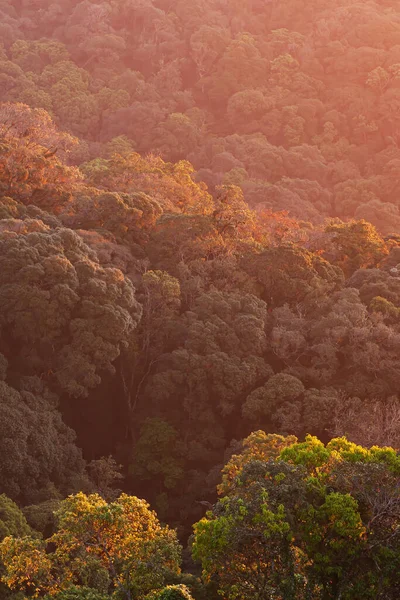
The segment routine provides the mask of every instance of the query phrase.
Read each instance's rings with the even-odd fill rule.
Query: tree
[[[145,600],[193,600],[192,596],[187,586],[182,584],[178,585],[170,585],[163,588],[159,590],[152,592],[145,597]]]
[[[368,598],[395,599],[399,582],[400,540],[399,534],[400,502],[398,491],[400,468],[399,456],[394,449],[374,447],[367,449],[349,442],[344,438],[333,439],[326,446],[315,437],[307,436],[305,441],[285,444],[283,439],[270,439],[271,452],[266,453],[265,458],[248,451],[247,443],[241,461],[234,457],[229,484],[226,475],[219,492],[225,494],[196,526],[192,555],[202,563],[204,579],[215,579],[221,593],[230,598],[269,598],[276,596],[296,600],[303,598],[325,599],[343,597],[351,599]]]
[[[56,526],[56,518],[55,514],[60,506],[61,498],[58,497],[40,502],[36,504],[33,504],[23,507],[23,513],[30,527],[41,534],[44,538],[48,538],[55,532]]]
[[[277,459],[284,448],[297,442],[296,436],[283,436],[275,434],[266,434],[263,430],[259,430],[252,433],[242,441],[242,445],[241,452],[232,456],[226,465],[222,468],[222,482],[218,487],[218,493],[222,496],[228,495],[232,490],[238,480],[237,478],[240,474],[246,464],[252,461],[261,461],[266,462],[272,459]]]
[[[122,465],[118,465],[112,456],[108,456],[96,460],[92,460],[87,466],[88,471],[97,493],[102,496],[105,500],[110,501],[120,496],[121,490],[115,487],[119,481],[123,480],[123,476],[120,472]]]
[[[32,530],[29,526],[23,513],[13,501],[4,494],[0,494],[0,539],[2,540],[6,537],[10,536],[21,537],[33,534]]]
[[[213,207],[212,199],[204,183],[196,183],[193,179],[194,170],[191,164],[186,160],[175,163],[164,162],[160,157],[153,155],[142,157],[137,153],[131,153],[127,155],[115,155],[109,160],[97,159],[82,166],[82,170],[90,184],[112,191],[128,192],[135,192],[140,191],[150,195],[163,209],[172,212],[185,212],[189,214],[211,214]]]
[[[251,34],[247,33],[241,33],[233,40],[229,44],[219,59],[215,64],[210,77],[204,78],[203,82],[200,78],[199,87],[201,86],[211,103],[225,104],[233,94],[244,89],[253,87],[256,80],[262,80],[268,69],[268,64],[266,59],[262,57],[255,40]]]
[[[353,222],[348,223],[333,223],[326,228],[326,232],[331,234],[328,247],[324,251],[324,256],[333,263],[339,265],[348,277],[359,268],[375,267],[388,255],[388,249],[384,241],[373,226],[365,221]]]
[[[156,418],[150,419],[149,417],[143,424],[140,431],[140,436],[134,450],[133,457],[133,462],[130,469],[133,476],[143,480],[161,480],[161,482],[166,489],[173,489],[182,481],[184,474],[183,468],[184,462],[182,457],[179,452],[178,431],[167,422]]]
[[[101,593],[94,589],[82,586],[73,586],[66,590],[57,593],[53,595],[49,595],[45,596],[45,600],[109,600],[109,595]]]
[[[138,250],[136,245],[143,246],[147,240],[149,233],[162,213],[162,207],[150,196],[141,192],[127,194],[123,193],[100,192],[94,189],[84,189],[75,195],[73,200],[60,216],[64,225],[75,229],[97,231],[108,235],[112,234],[116,242],[130,246],[134,252]]]
[[[190,41],[191,55],[197,67],[200,79],[209,74],[214,64],[226,47],[229,42],[230,35],[229,31],[204,24],[192,34]]]
[[[133,285],[116,269],[104,269],[98,264],[96,256],[73,231],[60,228],[54,232],[45,227],[43,231],[22,235],[10,236],[5,232],[0,233],[1,261],[0,285],[2,290],[1,302],[2,314],[0,321],[2,336],[10,351],[7,356],[17,369],[22,356],[28,355],[26,373],[37,375],[55,387],[73,396],[86,396],[89,389],[100,383],[100,371],[114,371],[112,363],[119,355],[122,346],[127,346],[141,315],[141,308],[135,299]]]
[[[266,416],[273,420],[275,412],[281,404],[290,401],[294,401],[304,393],[304,387],[301,381],[294,377],[285,373],[281,373],[272,376],[264,386],[256,389],[249,395],[242,408],[242,412],[245,417],[254,420],[258,420],[262,416]]]
[[[86,496],[81,492],[64,500],[58,512],[59,523],[57,532],[46,542],[26,537],[19,539],[11,537],[5,538],[0,547],[0,552],[6,568],[5,582],[13,589],[31,590],[35,596],[48,592],[52,598],[61,592],[60,598],[74,598],[75,590],[69,590],[74,583],[83,582],[102,593],[110,591],[113,597],[121,597],[127,600],[143,596],[151,590],[162,586],[167,576],[179,571],[180,549],[175,532],[166,527],[160,525],[155,514],[145,501],[123,494],[116,500],[109,504],[98,495]],[[78,597],[86,598],[86,592],[79,591]],[[45,550],[48,543],[51,550]]]
[[[0,541],[9,536],[21,537],[30,535],[32,536],[36,535],[29,525],[21,509],[9,498],[4,494],[0,494]],[[19,600],[18,596],[13,595],[9,588],[2,582],[0,584],[0,594],[2,598],[6,598],[12,600]],[[4,576],[4,566],[0,560],[0,576]]]
[[[47,65],[56,63],[64,60],[68,60],[69,54],[64,44],[56,40],[45,39],[39,40],[26,40],[20,39],[12,45],[10,51],[11,57],[15,63],[22,67],[24,71],[34,71],[41,72]]]
[[[167,341],[174,327],[180,306],[180,290],[179,281],[165,272],[156,270],[150,270],[143,274],[139,291],[139,296],[143,310],[143,315],[139,327],[136,348],[130,348],[122,356],[120,374],[130,418],[134,415],[148,378],[154,369],[166,349]]]
[[[75,138],[57,130],[49,114],[41,109],[31,109],[23,104],[15,104],[5,103],[0,105],[0,137],[1,145],[0,166],[0,192],[6,196],[10,196],[27,204],[35,204],[45,207],[54,205],[55,200],[62,205],[62,193],[67,185],[72,186],[80,180],[81,176],[76,168],[69,167],[55,156],[58,153],[65,156],[77,142]]]
[[[202,562],[203,576],[206,582],[215,577],[219,585],[219,592],[230,599],[271,598],[275,596],[290,600],[304,597],[301,593],[305,586],[305,579],[300,570],[301,555],[291,542],[293,534],[287,515],[287,505],[291,497],[301,505],[301,497],[305,492],[300,471],[288,465],[272,464],[266,468],[260,462],[249,462],[241,472],[241,480],[231,493],[219,500],[213,512],[208,512],[206,517],[194,526],[195,536],[193,547],[193,557]],[[256,482],[251,479],[257,477]]]
[[[60,493],[69,493],[90,486],[84,470],[85,465],[80,451],[75,444],[76,433],[64,423],[61,415],[54,406],[55,397],[46,390],[39,379],[26,377],[21,384],[22,389],[18,391],[10,386],[4,381],[0,381],[0,451],[3,457],[0,468],[0,486],[15,501],[26,503],[41,502],[49,498],[56,499],[60,497]]]
[[[276,306],[305,302],[310,305],[321,296],[332,292],[340,286],[343,276],[340,270],[319,256],[308,251],[300,246],[288,243],[275,248],[268,248],[256,255],[249,255],[244,257],[241,262],[243,267],[262,287],[262,298],[267,302]]]
[[[247,132],[248,130],[246,126],[254,122],[258,123],[265,112],[267,112],[271,107],[270,101],[266,99],[262,91],[257,89],[249,89],[237,92],[229,99],[227,110],[227,114],[229,119],[234,126]]]
[[[171,113],[167,118],[165,122],[161,124],[156,133],[156,138],[154,142],[154,147],[171,160],[175,161],[184,158],[199,145],[201,138],[201,134],[195,122],[193,122],[187,114],[179,113]]]

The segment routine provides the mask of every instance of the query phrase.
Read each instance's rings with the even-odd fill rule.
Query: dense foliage
[[[179,570],[180,554],[175,532],[160,525],[155,515],[144,501],[123,494],[114,502],[109,504],[97,494],[87,496],[80,493],[64,500],[58,513],[58,528],[55,534],[45,541],[27,537],[6,537],[2,543],[0,551],[6,570],[5,582],[13,589],[22,589],[36,596],[45,594],[62,596],[61,592],[75,583],[83,583],[104,593],[111,591],[115,597],[141,597],[155,588],[161,587],[166,576]]]
[[[398,506],[400,429],[400,259],[399,150],[400,13],[395,1],[357,3],[352,0],[251,0],[64,0],[60,2],[0,1],[0,520],[4,583],[0,595],[19,594],[68,600],[136,599],[163,600],[212,598],[219,588],[226,598],[395,599],[399,583],[399,510]],[[171,525],[185,545],[196,520],[194,553],[201,562],[208,588],[204,589],[186,548],[183,555],[184,575],[179,572],[180,551]],[[248,575],[257,561],[263,566],[249,590]],[[154,534],[132,536],[132,521]],[[217,484],[222,497],[203,521],[205,509],[214,503]],[[387,500],[389,512],[377,513]]]
[[[398,534],[400,503],[398,488],[400,469],[399,457],[393,449],[373,447],[369,450],[348,442],[343,438],[332,439],[325,447],[317,438],[309,436],[301,444],[280,436],[267,436],[260,431],[245,440],[246,452],[239,456],[234,456],[225,468],[221,492],[225,494],[216,505],[195,527],[194,556],[201,560],[205,579],[215,578],[224,597],[234,600],[252,598],[282,598],[286,600],[332,598],[388,600],[397,598],[400,584],[400,540]]]
[[[248,2],[217,0],[64,0],[56,5],[48,0],[29,2],[2,1],[0,8],[0,101],[21,102],[50,111],[59,126],[82,139],[70,156],[75,163],[110,157],[114,151],[160,152],[169,162],[188,158],[211,188],[224,182],[240,185],[250,205],[289,210],[293,216],[319,223],[327,216],[366,219],[387,233],[400,226],[397,171],[400,158],[398,97],[400,65],[400,28],[398,4],[393,0],[358,3],[353,0],[285,0],[252,0]]]

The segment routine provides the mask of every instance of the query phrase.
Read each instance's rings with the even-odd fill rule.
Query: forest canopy
[[[77,0],[21,2],[2,0],[0,4],[0,451],[0,596],[6,599],[87,600],[242,600],[398,600],[400,561],[399,451],[400,447],[400,241],[399,166],[400,11],[395,1],[358,3],[353,0],[249,0]]]

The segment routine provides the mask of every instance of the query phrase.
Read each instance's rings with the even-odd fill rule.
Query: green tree
[[[22,537],[27,535],[31,535],[32,531],[23,513],[13,501],[4,494],[0,494],[0,538],[1,540],[8,536]]]
[[[299,549],[292,544],[293,534],[289,514],[289,505],[296,503],[301,504],[305,489],[300,470],[278,462],[274,464],[250,462],[243,468],[235,486],[228,495],[219,500],[213,512],[209,512],[205,518],[195,525],[195,538],[193,546],[193,557],[202,563],[204,577],[206,582],[214,578],[218,583],[220,593],[233,600],[240,599],[281,597],[289,600],[302,598],[302,591],[305,586],[305,578],[301,568],[302,558]]]
[[[269,598],[274,595],[290,599],[313,598],[325,600],[342,596],[349,599],[370,598],[395,599],[399,582],[398,566],[400,558],[399,517],[400,502],[398,491],[400,468],[399,456],[394,449],[374,447],[367,449],[349,442],[344,438],[333,439],[326,446],[315,437],[307,436],[305,441],[285,445],[282,440],[270,440],[271,450],[260,460],[260,454],[250,452],[247,443],[242,459],[233,458],[225,473],[220,492],[225,494],[200,522],[195,525],[194,557],[201,561],[205,580],[215,579],[222,594],[232,598]],[[276,441],[281,448],[279,455],[274,457]]]
[[[343,281],[343,274],[340,270],[319,256],[295,244],[284,244],[275,248],[271,247],[256,255],[252,254],[244,257],[241,262],[243,267],[262,287],[262,296],[265,301],[274,305],[293,304],[301,302],[305,302],[310,305],[321,297],[336,290]]]
[[[130,469],[133,476],[143,480],[156,480],[161,482],[166,489],[170,489],[175,488],[184,477],[184,473],[183,469],[184,461],[179,451],[178,434],[177,430],[167,422],[157,418],[147,418],[141,427],[140,436],[135,446],[133,456],[133,461]]]
[[[48,595],[44,597],[44,600],[106,600],[110,598],[109,594],[104,594],[90,588],[81,586],[73,586],[68,589],[57,593],[53,595]]]

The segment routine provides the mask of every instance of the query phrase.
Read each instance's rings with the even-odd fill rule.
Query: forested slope
[[[400,252],[396,239],[384,240],[367,221],[334,222],[318,227],[300,223],[282,214],[249,209],[238,186],[219,186],[212,197],[203,183],[194,183],[189,162],[168,163],[153,155],[144,158],[135,153],[100,159],[80,168],[67,166],[50,148],[66,152],[73,139],[57,131],[46,112],[19,104],[3,104],[0,111],[2,121],[0,254],[3,441],[2,487],[11,498],[25,504],[49,499],[57,492],[85,489],[85,465],[74,442],[74,429],[87,461],[112,454],[124,467],[127,489],[150,497],[164,517],[187,524],[203,510],[195,501],[213,497],[219,467],[233,438],[239,440],[253,429],[300,435],[312,433],[327,439],[336,434],[348,434],[354,442],[399,446],[399,358],[400,286],[398,275]]]
[[[217,587],[230,599],[273,597],[295,600],[331,598],[397,600],[399,564],[400,330],[400,218],[398,196],[399,140],[400,12],[394,2],[191,1],[11,2],[0,3],[0,237],[0,491],[0,537],[17,536],[0,548],[7,585],[30,596],[59,595],[59,600],[103,600],[111,592],[116,600],[173,600],[193,594],[197,600],[213,597]],[[193,577],[179,575],[179,546],[173,531],[161,525],[145,503],[120,491],[146,499],[185,545],[193,525],[214,502],[224,463],[222,497],[197,528],[193,554],[202,564],[207,590]],[[265,566],[251,589],[232,579],[224,561],[243,566],[245,582],[256,561]],[[267,555],[258,542],[241,553],[245,539],[257,538],[260,522],[271,542]],[[118,537],[136,522],[143,524],[129,540]],[[146,595],[166,584],[172,584],[160,597]],[[234,535],[239,521],[243,522],[243,539]],[[106,564],[98,530],[109,552]],[[344,435],[355,444],[330,439]],[[277,581],[270,566],[279,564]],[[185,565],[194,568],[185,549]]]
[[[389,0],[379,2],[274,0],[229,1],[223,0],[164,0],[66,1],[55,4],[45,0],[16,2],[3,0],[0,9],[0,38],[4,45],[0,63],[0,101],[19,101],[51,111],[58,125],[83,139],[72,158],[78,163],[130,147],[142,153],[159,152],[167,160],[189,159],[210,187],[223,183],[240,184],[250,205],[289,210],[293,216],[318,223],[327,216],[366,219],[387,233],[399,229],[398,182],[400,120],[398,107],[400,62],[400,13],[396,2]]]

